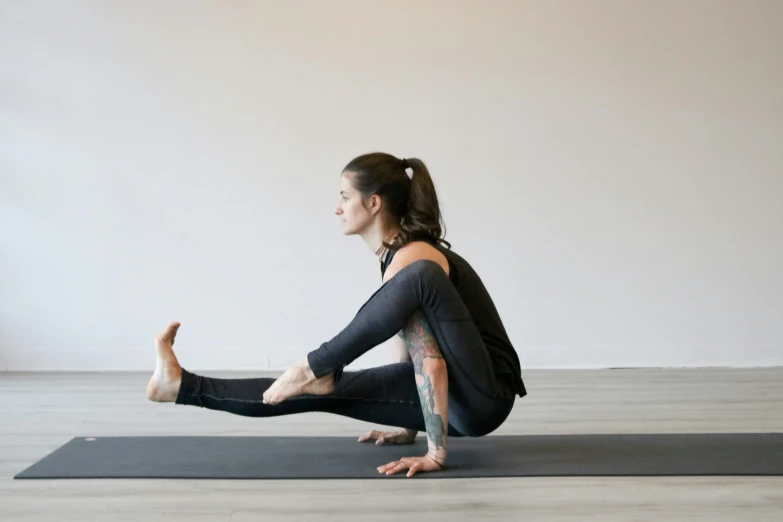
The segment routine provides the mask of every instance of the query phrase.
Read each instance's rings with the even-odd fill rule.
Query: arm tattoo
[[[415,366],[421,368],[425,358],[445,360],[440,350],[436,339],[426,319],[421,311],[417,311],[411,318],[405,327],[400,333],[408,347],[411,358]]]
[[[422,377],[423,385],[417,387],[419,394],[427,433],[430,440],[437,449],[446,449],[447,429],[442,415],[435,412],[435,391],[430,374],[425,373],[424,366],[425,359],[445,361],[435,337],[426,319],[421,311],[417,311],[400,333],[407,345],[413,362],[416,375]],[[448,405],[442,405],[445,409]]]
[[[447,432],[443,420],[442,416],[434,412],[434,390],[429,376],[417,368],[417,373],[424,377],[425,383],[422,387],[418,387],[420,399],[422,404],[426,429],[428,436],[434,445],[436,449],[446,449]]]

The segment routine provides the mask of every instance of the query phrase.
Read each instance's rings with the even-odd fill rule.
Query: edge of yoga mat
[[[16,475],[13,479],[85,479],[108,478],[245,480],[406,478],[406,471],[389,476],[378,473],[377,467],[402,457],[426,454],[426,437],[420,437],[411,445],[376,446],[372,443],[358,443],[355,437],[253,436],[144,436],[100,437],[75,437]],[[783,433],[769,433],[721,433],[492,435],[476,438],[449,438],[449,458],[446,469],[435,473],[418,473],[414,478],[587,477],[638,476],[783,476]]]

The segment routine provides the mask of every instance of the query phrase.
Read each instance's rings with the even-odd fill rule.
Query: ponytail
[[[445,225],[442,221],[436,190],[429,171],[423,161],[417,158],[410,158],[402,161],[407,162],[412,171],[412,175],[410,179],[409,197],[405,213],[401,218],[401,228],[400,239],[403,244],[422,239],[430,239],[434,241],[444,243],[451,249],[450,243],[442,238],[445,231]]]

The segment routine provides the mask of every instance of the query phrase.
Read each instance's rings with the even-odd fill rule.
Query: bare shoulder
[[[383,276],[383,283],[392,278],[398,272],[407,266],[419,260],[431,260],[437,262],[443,269],[448,276],[449,274],[449,265],[446,256],[429,243],[422,241],[414,241],[398,249]]]

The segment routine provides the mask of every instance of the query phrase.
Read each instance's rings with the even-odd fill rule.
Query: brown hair
[[[359,156],[349,162],[343,170],[354,188],[360,193],[365,200],[376,194],[380,196],[390,218],[400,226],[399,236],[391,243],[382,240],[382,246],[391,249],[398,249],[412,241],[429,239],[444,244],[450,249],[452,245],[442,237],[445,236],[445,224],[442,219],[435,187],[427,167],[422,160],[415,158],[399,159],[389,154],[377,152]],[[406,162],[413,172],[412,178],[408,177],[406,170]]]

